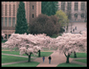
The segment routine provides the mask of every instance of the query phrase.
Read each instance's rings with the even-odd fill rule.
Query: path
[[[2,55],[7,55],[11,56],[22,57],[28,58],[28,56],[18,55],[8,54],[2,53]],[[30,57],[35,59],[37,57]]]
[[[26,59],[25,61],[21,61],[15,62],[6,63],[2,63],[2,65],[6,65],[13,64],[20,63],[24,63],[28,61]]]
[[[26,59],[25,61],[21,61],[13,62],[6,63],[2,63],[2,65],[7,65],[12,64],[21,63],[28,62]],[[21,57],[28,58],[28,56],[24,56],[18,55],[8,54],[2,53],[2,55],[6,55],[10,56]],[[37,57],[30,57],[34,59]]]
[[[49,62],[48,57],[45,57],[45,62],[43,64],[42,57],[39,58],[35,57],[30,57],[34,59],[35,60],[32,60],[40,63],[37,67],[55,67],[59,64],[64,63],[66,62],[66,58],[64,54],[60,53],[59,55],[59,52],[53,52],[51,55],[52,58],[51,63],[50,65]],[[74,60],[77,59],[88,59],[86,58],[71,58],[69,59],[70,63],[73,63],[85,66],[87,66],[87,64],[85,63],[79,62]],[[9,65],[10,64],[23,63],[28,61],[17,61],[19,62],[14,62],[6,63],[2,63],[2,65]],[[23,56],[19,55],[8,54],[2,53],[2,55],[6,55],[19,57],[23,57],[28,58],[27,56]]]
[[[41,63],[36,67],[55,67],[59,64],[61,63],[65,63],[66,59],[65,55],[61,54],[60,52],[60,54],[57,52],[53,52],[55,53],[51,54],[52,60],[51,59],[51,64],[49,64],[49,62],[48,57],[45,57],[45,62],[43,64],[42,57],[40,58],[35,59],[34,61],[39,62]],[[74,59],[70,58],[70,60],[69,58],[70,62]]]
[[[87,64],[82,62],[74,61],[77,59],[88,59],[86,58],[74,58],[72,62],[71,63],[79,64],[80,65],[87,66]]]

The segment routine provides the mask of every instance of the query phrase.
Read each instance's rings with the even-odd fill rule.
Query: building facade
[[[1,19],[2,23],[1,21],[2,25],[1,23],[2,27],[2,32],[5,33],[6,36],[5,37],[6,39],[9,38],[10,35],[15,32],[16,18],[17,14],[17,10],[19,6],[19,1],[2,1],[1,5],[2,13],[1,11],[2,16],[1,14]],[[41,14],[41,2],[39,1],[33,1],[35,2],[31,1],[23,1],[25,4],[25,10],[26,14],[25,12],[26,16],[26,17],[28,24],[36,17],[40,14]]]
[[[68,16],[70,20],[70,21],[75,22],[82,22],[87,21],[87,1],[59,1],[59,10],[63,10]]]

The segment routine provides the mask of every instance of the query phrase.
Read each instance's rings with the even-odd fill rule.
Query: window
[[[71,2],[68,2],[67,5],[67,10],[71,10]]]
[[[2,18],[2,27],[3,25],[3,16]]]
[[[32,18],[34,18],[34,14],[32,14]]]
[[[15,16],[15,5],[13,5],[13,16]]]
[[[9,19],[9,27],[11,27],[11,16]]]
[[[61,10],[65,11],[65,2],[61,2]]]
[[[5,39],[7,39],[7,34],[5,34]]]
[[[15,27],[15,16],[13,19],[12,26]]]
[[[11,35],[10,33],[8,36],[8,39]]]
[[[74,6],[74,10],[77,11],[78,11],[78,2],[75,2]]]
[[[7,16],[7,5],[5,5],[5,16]]]
[[[32,9],[34,9],[34,5],[32,5]]]
[[[11,5],[9,5],[9,16],[11,16]]]
[[[5,27],[7,27],[7,18],[5,16]]]
[[[85,9],[85,3],[83,2],[81,2],[81,11],[84,11]]]
[[[84,18],[84,13],[81,13],[81,18]]]
[[[4,8],[2,4],[2,6],[2,17],[3,15],[3,10]]]

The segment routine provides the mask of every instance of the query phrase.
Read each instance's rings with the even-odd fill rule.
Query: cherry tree
[[[64,33],[63,35],[56,38],[56,45],[57,43],[56,47],[58,44],[58,47],[59,51],[63,52],[66,57],[67,58],[66,63],[69,63],[69,58],[72,52],[73,54],[74,52],[74,57],[76,57],[76,52],[78,52],[82,50],[82,51],[86,50],[87,46],[87,40],[86,33],[82,34],[74,34],[68,33]]]
[[[28,55],[28,63],[30,61],[31,55],[32,54],[37,54],[35,53],[39,52],[39,56],[38,54],[39,58],[41,56],[40,51],[43,49],[41,48],[48,47],[48,45],[50,41],[51,38],[50,37],[45,35],[45,34],[34,35],[30,34],[26,35],[28,34],[15,34],[13,33],[8,40],[8,41],[5,42],[2,47],[5,48],[10,48],[8,49],[13,50],[15,47],[16,51],[17,49],[21,51],[20,52],[21,55],[24,54]]]
[[[40,49],[41,51],[41,48],[37,46],[35,46],[32,48],[21,47],[20,50],[19,48],[21,56],[23,54],[29,55],[28,56],[28,62],[30,62],[31,58],[31,54],[36,54]]]
[[[67,33],[63,33],[62,36],[58,36],[57,38],[51,38],[48,36],[45,35],[47,34],[40,34],[36,35],[28,34],[29,35],[25,34],[15,34],[13,33],[10,38],[9,38],[7,42],[4,43],[2,47],[6,48],[10,48],[12,51],[14,48],[18,48],[20,51],[21,56],[23,54],[29,55],[28,56],[28,62],[30,61],[31,55],[32,54],[36,55],[37,52],[39,52],[39,56],[40,56],[40,52],[43,48],[47,48],[52,49],[50,48],[57,49],[57,51],[64,53],[64,54],[66,57],[67,58],[66,63],[69,63],[69,58],[72,52],[73,53],[74,53],[75,58],[76,56],[76,52],[78,52],[82,50],[83,50],[83,51],[87,49],[87,34],[86,36],[87,32],[82,32],[82,34],[75,34]]]

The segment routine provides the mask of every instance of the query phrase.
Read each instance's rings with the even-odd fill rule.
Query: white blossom
[[[48,36],[45,35],[47,34],[40,34],[36,35],[28,34],[29,35],[25,34],[17,34],[13,33],[8,40],[8,41],[5,42],[2,47],[4,48],[5,46],[5,48],[10,47],[8,48],[14,49],[15,47],[19,48],[20,52],[20,54],[25,54],[26,53],[30,55],[30,53],[34,53],[34,54],[43,48],[47,48],[51,49],[51,48],[55,49],[58,48],[56,49],[62,52],[66,52],[67,54],[73,52],[74,51],[83,50],[87,49],[87,37],[86,32],[81,33],[83,34],[77,34],[65,33],[64,32],[62,36],[58,36],[57,38],[52,38]]]

